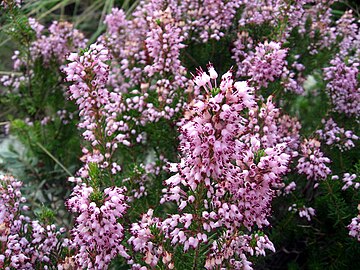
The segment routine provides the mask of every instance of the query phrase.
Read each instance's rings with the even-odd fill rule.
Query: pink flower
[[[320,180],[326,179],[331,172],[330,168],[327,167],[326,164],[331,162],[329,158],[325,157],[324,156],[320,149],[320,142],[315,139],[305,140],[301,145],[301,156],[298,162],[297,169],[300,174],[305,174],[307,177],[307,179]]]

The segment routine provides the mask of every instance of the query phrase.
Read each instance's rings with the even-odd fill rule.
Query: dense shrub
[[[133,2],[123,1],[123,9],[115,7],[100,20],[98,31],[92,36],[64,20],[42,21],[30,16],[25,1],[1,1],[3,31],[13,42],[12,71],[2,73],[0,95],[2,133],[18,146],[0,151],[2,173],[0,180],[0,268],[10,269],[219,269],[344,269],[360,267],[360,233],[359,194],[360,154],[359,147],[360,95],[359,78],[360,34],[357,13],[337,1],[316,0],[282,1],[206,1],[145,0]],[[78,8],[64,4],[63,8],[75,14]]]

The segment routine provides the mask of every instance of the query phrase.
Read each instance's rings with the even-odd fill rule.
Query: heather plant
[[[52,212],[44,210],[40,216],[40,220],[34,220],[25,213],[29,211],[29,206],[24,204],[26,202],[26,198],[22,196],[21,190],[22,182],[17,180],[11,176],[1,174],[0,179],[1,201],[0,216],[1,235],[0,242],[0,248],[1,252],[0,259],[0,266],[4,269],[27,269],[56,267],[61,258],[62,252],[68,240],[61,236],[65,231],[64,227],[57,229],[55,224],[48,223],[53,221]]]
[[[21,168],[19,177],[27,177],[23,180],[33,187],[32,197],[36,205],[40,206],[44,203],[60,210],[61,214],[58,218],[65,215],[63,204],[64,198],[69,192],[65,189],[57,188],[64,183],[64,177],[72,176],[78,163],[78,155],[80,151],[76,127],[73,125],[76,121],[75,107],[66,101],[65,91],[66,87],[63,83],[63,76],[59,68],[64,64],[65,55],[79,46],[85,46],[86,40],[82,33],[74,29],[71,24],[64,22],[55,22],[47,29],[34,19],[25,17],[18,9],[9,7],[5,14],[5,18],[9,24],[5,30],[17,42],[19,50],[15,50],[12,60],[14,70],[11,74],[1,76],[2,87],[0,100],[1,106],[7,114],[7,118],[3,119],[2,126],[4,132],[16,136],[24,147],[22,151],[11,147],[0,154],[4,162],[0,167],[8,170]]]
[[[0,114],[2,133],[21,142],[24,155],[15,147],[0,152],[1,169],[7,172],[0,179],[0,267],[7,269],[232,269],[344,269],[360,267],[359,186],[360,165],[358,148],[360,91],[359,82],[359,29],[357,11],[340,2],[319,0],[284,1],[182,1],[142,0],[130,5],[129,1],[106,1],[97,26],[82,26],[77,20],[64,21],[64,15],[54,21],[28,16],[26,7],[33,1],[1,1],[3,31],[14,41],[11,71],[1,75],[0,103],[5,112]],[[64,4],[61,14],[77,14],[78,4]]]

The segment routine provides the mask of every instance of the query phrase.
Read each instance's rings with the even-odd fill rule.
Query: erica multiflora
[[[48,269],[51,267],[56,267],[61,258],[61,249],[67,245],[68,241],[61,236],[65,232],[65,228],[58,229],[55,224],[45,224],[38,220],[31,218],[27,212],[30,208],[25,204],[26,198],[22,196],[21,188],[24,183],[9,175],[0,175],[0,267],[3,269],[35,269],[39,268]]]
[[[150,265],[156,265],[161,258],[156,253],[157,249],[169,242],[173,245],[180,244],[186,252],[195,250],[194,266],[210,269],[230,263],[234,268],[251,267],[246,258],[247,255],[265,255],[265,249],[275,250],[273,245],[265,235],[254,230],[269,225],[267,218],[269,214],[271,201],[275,194],[274,190],[281,181],[281,176],[288,171],[290,156],[285,153],[287,147],[286,143],[262,143],[259,129],[249,127],[249,116],[256,111],[258,107],[253,88],[249,87],[246,82],[234,82],[231,70],[223,75],[218,85],[216,80],[218,76],[213,67],[209,64],[209,75],[200,69],[194,81],[200,92],[199,99],[195,99],[179,124],[181,161],[171,165],[171,170],[177,173],[165,181],[164,195],[160,203],[175,202],[178,206],[178,213],[163,220],[153,220],[158,232],[163,238],[163,242],[151,243],[158,248],[154,250],[145,248],[153,237],[148,224],[138,223],[134,229],[131,242],[136,250],[140,250],[156,260],[148,260]],[[136,228],[142,228],[148,234],[142,235]],[[208,245],[212,247],[204,254],[204,247]],[[201,259],[200,250],[205,258]],[[143,249],[137,243],[143,243]],[[251,245],[255,240],[256,246]],[[150,219],[144,219],[147,223]]]

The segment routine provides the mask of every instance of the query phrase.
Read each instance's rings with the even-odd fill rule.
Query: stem
[[[194,257],[193,268],[191,269],[196,270],[197,268],[197,260],[199,253],[199,248],[200,244],[198,244],[196,250],[196,252]]]
[[[0,71],[0,75],[15,75],[19,76],[23,74],[20,72],[6,71]]]
[[[188,58],[191,62],[197,66],[199,66],[199,64],[190,54],[185,51],[184,52],[185,56],[188,57]]]
[[[73,177],[72,173],[55,157],[41,144],[39,142],[35,143],[49,156],[66,172],[70,177]]]

